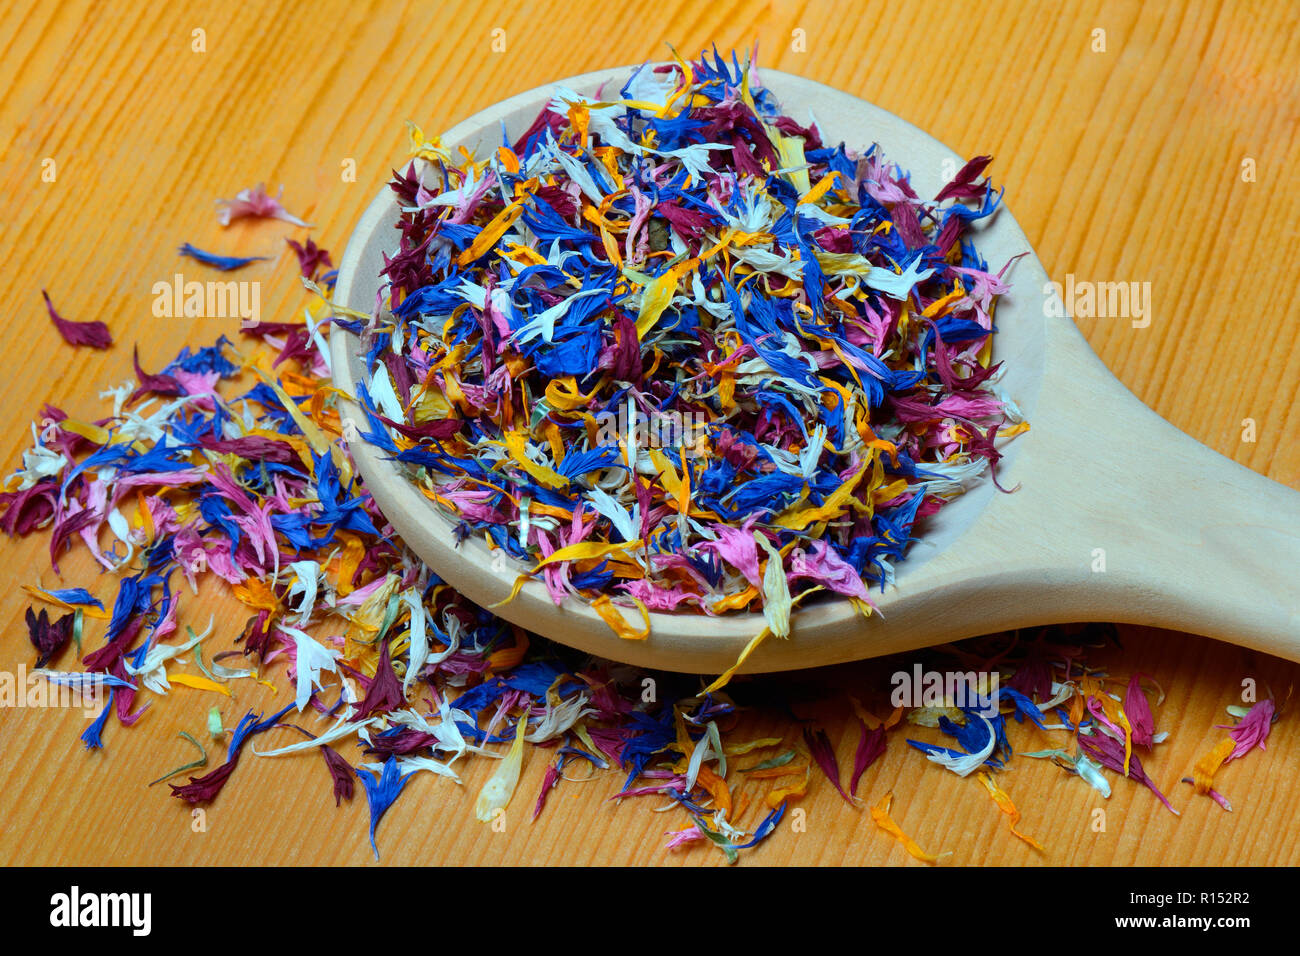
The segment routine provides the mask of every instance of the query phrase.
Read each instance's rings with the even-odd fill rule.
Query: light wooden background
[[[313,235],[339,256],[353,222],[405,150],[403,119],[436,131],[506,95],[585,70],[663,57],[667,41],[683,52],[760,45],[761,62],[844,88],[905,117],[965,154],[993,153],[993,172],[1052,277],[1151,282],[1155,319],[1143,330],[1123,320],[1082,320],[1083,332],[1118,376],[1162,415],[1218,451],[1282,482],[1299,487],[1300,306],[1295,291],[1300,43],[1295,3],[770,2],[490,3],[291,2],[130,4],[12,0],[0,8],[0,350],[9,364],[0,381],[0,461],[12,468],[29,439],[26,426],[46,398],[86,418],[98,414],[97,388],[128,378],[133,340],[147,369],[234,326],[216,320],[152,319],[150,285],[181,270],[178,244],[275,257],[240,276],[263,280],[264,316],[300,303],[283,237],[302,233],[271,222],[218,227],[212,201],[260,180],[285,184],[288,208],[318,225]],[[982,787],[928,764],[897,737],[861,786],[872,803],[892,787],[897,820],[925,847],[959,864],[1298,864],[1294,812],[1300,767],[1293,714],[1276,726],[1269,748],[1223,770],[1218,783],[1236,808],[1230,815],[1177,781],[1223,732],[1212,730],[1249,676],[1284,693],[1297,668],[1202,638],[1130,629],[1112,669],[1153,673],[1171,692],[1156,720],[1175,735],[1146,765],[1183,815],[1177,820],[1136,784],[1119,780],[1108,803],[1046,763],[1018,759],[1000,780],[1024,813],[1023,828],[1049,847],[1043,856],[1013,838]],[[110,723],[105,753],[82,753],[80,712],[12,710],[0,713],[0,863],[367,864],[365,798],[336,811],[319,756],[244,761],[196,834],[186,808],[146,782],[190,757],[178,730],[200,734],[208,705],[222,703],[229,727],[245,709],[288,699],[245,689],[236,703],[179,687],[129,731]],[[649,813],[652,802],[609,803],[620,777],[560,786],[539,823],[526,823],[546,761],[531,754],[504,834],[474,823],[471,806],[488,766],[475,767],[462,787],[425,775],[413,782],[379,830],[385,863],[719,864],[715,850],[663,851],[663,830],[682,825],[679,815]],[[817,778],[805,802],[807,832],[780,831],[747,861],[764,864],[911,863],[898,846]],[[43,539],[0,544],[0,667],[31,666],[19,583],[54,585]],[[768,693],[811,693],[846,766],[856,740],[845,703],[826,688],[860,690],[864,669],[856,665],[769,685]],[[65,347],[43,316],[43,285],[68,318],[106,320],[118,342],[107,354]],[[186,606],[191,621],[215,614],[232,638],[243,616],[212,588]],[[66,580],[111,595],[82,553],[65,561]],[[1013,727],[1018,750],[1043,748],[1062,737]],[[774,713],[746,718],[755,733],[790,726]],[[1092,807],[1107,809],[1106,832],[1089,829]],[[41,182],[41,161],[55,159],[57,182]],[[342,182],[341,163],[356,159],[357,183]],[[192,52],[192,30],[206,30],[206,53]],[[1257,441],[1242,442],[1244,418],[1257,422]],[[492,29],[505,30],[506,51],[492,52]],[[1258,181],[1242,181],[1243,159],[1254,159]],[[1092,52],[1095,29],[1105,30],[1106,52]]]

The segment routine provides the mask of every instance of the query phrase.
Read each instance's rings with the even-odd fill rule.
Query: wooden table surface
[[[96,418],[99,388],[129,379],[133,341],[146,368],[156,369],[187,343],[203,344],[234,327],[217,319],[154,319],[150,287],[181,270],[175,247],[186,241],[232,254],[273,256],[241,276],[262,280],[265,318],[302,303],[284,236],[303,232],[267,222],[218,227],[212,201],[260,181],[285,185],[287,206],[317,225],[312,235],[339,257],[354,220],[404,154],[407,117],[434,132],[506,95],[585,70],[663,57],[668,42],[684,53],[759,45],[762,63],[846,89],[901,115],[967,155],[994,154],[993,174],[1053,279],[1151,282],[1153,314],[1149,328],[1114,319],[1080,319],[1081,330],[1115,373],[1160,414],[1216,450],[1289,486],[1300,487],[1300,299],[1294,293],[1300,169],[1300,27],[1295,3],[754,2],[504,3],[287,2],[133,4],[12,0],[0,7],[0,344],[10,369],[0,380],[0,462],[16,467],[42,400]],[[1300,770],[1293,713],[1276,725],[1267,750],[1224,768],[1217,781],[1235,808],[1228,814],[1178,781],[1213,742],[1246,677],[1285,695],[1297,667],[1201,637],[1125,628],[1125,649],[1103,656],[1115,673],[1150,672],[1169,690],[1156,722],[1174,735],[1145,764],[1182,815],[1174,817],[1139,785],[1117,779],[1109,802],[1045,762],[1017,759],[1000,781],[1024,813],[1023,828],[1048,847],[1042,855],[1014,839],[982,787],[930,764],[895,737],[860,789],[871,803],[892,788],[895,818],[924,846],[955,864],[1300,864],[1294,813]],[[81,711],[10,709],[0,712],[0,864],[358,864],[371,862],[364,797],[336,811],[319,757],[245,760],[196,833],[187,807],[146,782],[190,758],[178,731],[200,732],[213,695],[179,687],[130,730],[110,724],[104,752],[83,752]],[[467,761],[465,786],[421,774],[384,820],[379,837],[384,863],[721,864],[712,847],[665,851],[663,832],[682,823],[644,801],[609,802],[620,776],[560,787],[540,820],[495,832],[473,820],[472,803],[489,767]],[[806,833],[783,828],[745,861],[758,864],[917,864],[818,777],[804,802]],[[49,568],[46,537],[0,544],[0,669],[31,666],[20,583],[60,586]],[[857,736],[841,691],[861,688],[870,664],[765,680],[766,695],[807,697],[847,765]],[[44,318],[42,286],[68,318],[105,320],[118,343],[107,353],[66,347]],[[231,639],[244,617],[220,585],[185,604],[186,619],[204,623],[212,612]],[[532,755],[512,809],[531,807],[546,761]],[[65,561],[63,586],[99,583],[83,549]],[[227,715],[289,699],[260,687],[243,691]],[[1012,726],[1017,750],[1051,747],[1063,737]],[[790,721],[760,708],[743,718],[756,730],[790,731]],[[1107,810],[1104,833],[1090,826],[1095,806]],[[355,183],[340,174],[355,159]]]

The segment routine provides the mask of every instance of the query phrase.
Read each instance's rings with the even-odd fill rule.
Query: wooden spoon
[[[1053,623],[1107,621],[1152,625],[1210,635],[1295,660],[1299,659],[1300,494],[1226,459],[1174,428],[1141,403],[1105,368],[1069,319],[1022,230],[1003,207],[975,235],[976,247],[994,270],[1022,255],[1009,271],[1010,293],[998,302],[994,355],[1007,366],[1001,385],[1025,413],[1033,428],[1007,445],[997,473],[1005,494],[986,479],[935,515],[897,570],[896,586],[877,596],[881,614],[865,620],[845,601],[825,601],[795,611],[789,639],[768,638],[742,668],[752,672],[805,668],[911,649],[998,630]],[[654,613],[646,641],[621,640],[587,604],[571,599],[557,607],[536,579],[495,613],[536,633],[601,656],[645,667],[714,674],[731,666],[765,622],[756,612],[710,618],[696,613]],[[412,550],[446,581],[484,607],[507,598],[521,567],[493,555],[481,539],[455,545],[452,520],[424,496],[382,451],[359,439],[350,449],[379,507]],[[887,158],[910,170],[917,194],[932,197],[964,160],[932,137],[882,109],[836,89],[773,70],[760,72],[787,114],[803,121],[815,113],[826,141],[861,148],[879,142]],[[386,187],[369,207],[349,241],[338,275],[335,301],[367,313],[375,304],[384,254],[396,248],[397,202]],[[490,149],[522,134],[553,95],[550,85],[506,99],[454,127],[443,138],[444,146]],[[330,340],[334,382],[350,395],[364,372],[358,337],[336,327]],[[596,71],[561,82],[585,96],[619,89],[631,68]],[[358,406],[345,401],[344,422],[369,430]]]

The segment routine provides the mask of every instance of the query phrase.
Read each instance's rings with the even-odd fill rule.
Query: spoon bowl
[[[1224,458],[1174,428],[1136,399],[1100,362],[1070,320],[1023,232],[1005,206],[972,233],[978,251],[994,270],[1020,256],[1005,276],[1011,291],[998,300],[993,356],[1006,365],[1000,385],[1027,417],[1032,429],[1004,446],[997,479],[1010,493],[998,492],[987,477],[919,526],[919,538],[896,568],[895,586],[873,596],[881,612],[865,620],[846,599],[818,601],[793,611],[789,639],[767,639],[746,660],[742,672],[793,670],[901,651],[1010,628],[1098,620],[1154,625],[1206,634],[1299,660],[1300,494]],[[492,609],[503,618],[556,641],[635,666],[714,674],[731,666],[765,623],[761,614],[651,613],[647,639],[623,640],[589,605],[572,598],[557,607],[540,581],[530,579],[513,600]],[[453,518],[419,492],[404,466],[360,438],[349,449],[378,507],[411,549],[447,582],[484,607],[507,599],[523,566],[496,556],[480,538],[455,543]],[[861,149],[878,142],[886,157],[910,172],[917,195],[933,197],[965,160],[929,135],[883,109],[844,92],[767,68],[760,75],[787,114],[802,120],[815,113],[825,141]],[[343,306],[367,312],[375,305],[385,255],[397,249],[398,202],[386,186],[362,216],[341,260],[334,297]],[[553,84],[509,98],[456,125],[442,137],[443,146],[485,150],[523,133],[552,96]],[[359,337],[335,326],[330,343],[333,382],[351,396],[366,375]],[[594,71],[560,82],[585,96],[620,87],[631,67]],[[370,427],[356,403],[343,401],[340,414],[352,434]]]

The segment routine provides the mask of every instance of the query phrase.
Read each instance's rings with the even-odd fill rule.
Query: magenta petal
[[[532,819],[536,820],[542,811],[549,793],[558,783],[560,776],[560,769],[553,763],[547,767],[533,812]]]
[[[1133,743],[1150,749],[1153,745],[1154,719],[1144,693],[1140,685],[1140,674],[1135,673],[1129,681],[1123,703],[1123,707],[1130,725]]]
[[[1265,742],[1270,732],[1275,709],[1274,701],[1270,698],[1258,702],[1236,726],[1222,728],[1229,730],[1229,736],[1236,742],[1236,746],[1225,762],[1240,758],[1257,746],[1261,749],[1265,749]]]
[[[1111,737],[1099,733],[1088,736],[1080,736],[1078,740],[1080,747],[1088,756],[1117,773],[1124,774],[1124,744]],[[1165,797],[1145,773],[1136,754],[1130,754],[1128,777],[1148,787],[1173,814],[1178,815],[1178,811],[1173,808]]]

